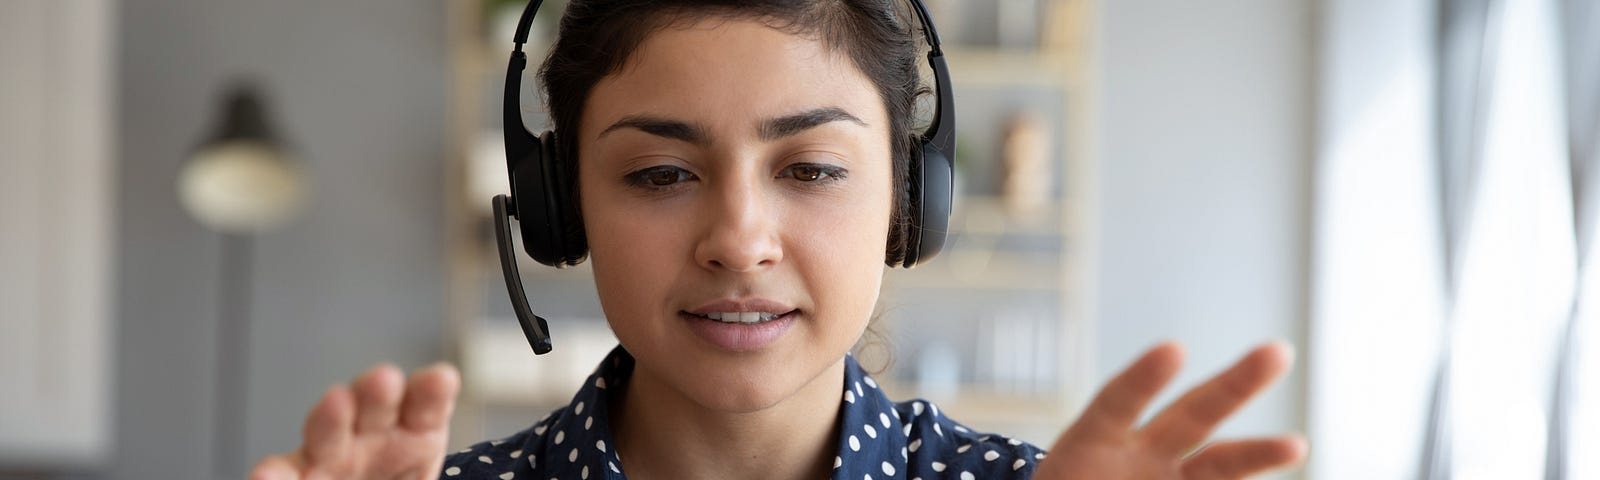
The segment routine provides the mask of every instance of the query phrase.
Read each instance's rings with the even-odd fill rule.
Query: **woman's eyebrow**
[[[866,122],[838,107],[820,107],[798,113],[772,118],[764,121],[759,125],[758,133],[760,140],[768,142],[794,135],[830,122],[845,121],[866,127]],[[710,144],[711,138],[706,129],[698,125],[679,120],[640,114],[626,116],[606,128],[598,137],[603,137],[614,131],[629,128],[635,129],[651,135],[682,141],[701,146]]]
[[[710,137],[702,127],[682,121],[644,115],[628,115],[602,131],[599,137],[603,137],[613,131],[625,128],[633,128],[652,135],[678,140],[702,146],[710,143]]]
[[[822,107],[814,109],[763,121],[759,129],[759,137],[764,141],[772,141],[797,134],[806,130],[828,123],[838,121],[848,121],[863,127],[868,126],[862,120],[838,107]]]

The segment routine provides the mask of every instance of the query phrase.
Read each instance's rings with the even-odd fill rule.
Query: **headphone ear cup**
[[[923,141],[913,150],[912,167],[909,177],[912,184],[910,212],[911,224],[908,230],[907,253],[901,266],[908,268],[927,262],[936,256],[942,250],[947,238],[949,219],[953,203],[953,161],[947,154],[931,143]]]
[[[583,248],[578,246],[576,255],[569,241],[570,226],[566,220],[569,209],[565,204],[568,197],[565,178],[560,174],[560,160],[555,151],[555,135],[549,131],[534,137],[536,144],[512,173],[513,194],[525,249],[529,255],[541,264],[558,267],[572,265],[583,260]]]
[[[540,147],[547,169],[546,181],[552,229],[551,235],[559,240],[559,250],[556,254],[560,263],[556,266],[574,266],[584,261],[588,254],[586,237],[577,205],[574,184],[577,180],[570,176],[565,167],[570,163],[561,151],[557,134],[553,131],[547,131],[541,137]]]
[[[559,241],[550,235],[551,223],[555,220],[549,215],[545,161],[545,152],[541,136],[532,136],[533,143],[528,151],[511,172],[516,214],[525,251],[540,264],[555,265],[558,257]]]

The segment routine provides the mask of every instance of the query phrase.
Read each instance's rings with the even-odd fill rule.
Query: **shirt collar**
[[[900,416],[894,404],[881,390],[876,383],[859,365],[853,356],[847,355],[845,359],[845,375],[843,387],[841,425],[832,478],[838,480],[868,478],[896,478],[897,473],[903,477],[908,459],[906,447],[909,427]]]
[[[619,345],[610,352],[575,395],[569,405],[552,413],[535,425],[529,441],[539,445],[527,445],[528,450],[543,453],[535,462],[542,463],[542,470],[553,478],[589,479],[593,478],[622,479],[622,466],[611,431],[607,400],[610,387],[623,384],[633,371],[634,359]]]

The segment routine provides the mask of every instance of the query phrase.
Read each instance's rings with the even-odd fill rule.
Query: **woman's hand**
[[[291,453],[267,457],[259,462],[252,471],[251,480],[350,479],[432,479],[438,477],[443,462],[449,421],[460,384],[458,372],[449,365],[441,364],[415,372],[407,381],[399,369],[391,365],[380,365],[372,368],[348,385],[337,385],[331,388],[308,414],[303,431],[303,444]]]
[[[1296,464],[1305,457],[1307,448],[1299,436],[1220,441],[1194,452],[1224,419],[1283,374],[1292,363],[1292,352],[1286,344],[1272,343],[1256,348],[1224,372],[1188,392],[1142,427],[1135,424],[1143,410],[1180,369],[1183,354],[1179,345],[1168,343],[1155,347],[1104,386],[1079,419],[1061,435],[1039,467],[1036,479],[1237,479]]]

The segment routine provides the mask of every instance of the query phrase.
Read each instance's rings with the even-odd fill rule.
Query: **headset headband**
[[[954,133],[952,124],[941,120],[954,116],[948,98],[953,97],[947,66],[943,56],[940,40],[930,14],[922,0],[910,0],[915,15],[923,29],[924,36],[929,46],[928,61],[934,73],[936,96],[935,113],[927,129],[922,135],[924,141],[931,143],[942,151],[954,155]],[[520,87],[521,73],[527,63],[521,47],[525,44],[533,20],[544,0],[532,0],[520,17],[514,37],[514,68],[508,70],[507,92]],[[506,129],[513,125],[522,125],[520,112],[505,111]]]

